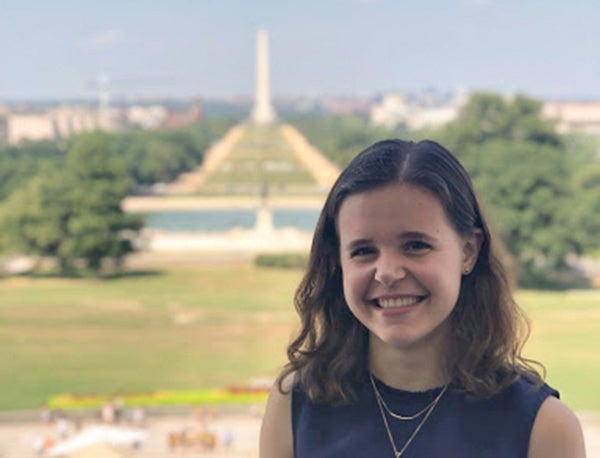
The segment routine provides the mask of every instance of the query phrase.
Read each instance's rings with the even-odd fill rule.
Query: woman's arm
[[[583,435],[579,421],[573,412],[559,400],[554,397],[548,397],[543,403],[536,417],[531,434],[528,458],[585,458],[586,454]]]
[[[279,390],[277,382],[274,384],[270,391],[266,406],[265,414],[263,418],[260,434],[259,447],[259,458],[294,458],[291,413],[291,382],[287,383],[285,379],[283,385],[286,394],[282,394]]]

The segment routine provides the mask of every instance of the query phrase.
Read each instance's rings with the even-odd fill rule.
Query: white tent
[[[95,444],[75,452],[69,455],[69,458],[123,458],[125,457],[110,446],[103,444]]]

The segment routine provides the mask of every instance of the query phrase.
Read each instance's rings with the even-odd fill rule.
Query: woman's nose
[[[397,254],[393,255],[383,255],[382,253],[376,265],[375,280],[387,287],[392,286],[397,281],[405,277],[406,273],[405,266],[401,256]]]

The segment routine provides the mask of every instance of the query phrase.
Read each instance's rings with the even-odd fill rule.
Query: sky
[[[348,95],[371,96],[393,91],[417,92],[430,88],[441,90],[487,90],[509,94],[521,91],[537,98],[561,100],[600,100],[600,1],[591,0],[166,0],[0,0],[0,101],[47,99],[95,98],[94,82],[102,74],[109,76],[111,95],[125,97],[191,97],[214,98],[253,96],[255,83],[255,41],[258,28],[269,33],[271,93],[275,96],[297,96]]]

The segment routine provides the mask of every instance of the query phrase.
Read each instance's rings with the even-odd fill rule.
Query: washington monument
[[[267,32],[263,30],[259,30],[257,34],[256,51],[256,88],[254,105],[251,116],[252,122],[259,125],[268,125],[273,123],[276,119],[276,115],[273,107],[271,103],[270,93],[269,70],[269,61],[268,38]]]

